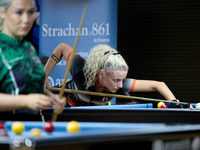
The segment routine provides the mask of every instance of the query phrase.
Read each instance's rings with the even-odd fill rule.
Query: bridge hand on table
[[[194,109],[190,103],[184,104],[180,104],[180,101],[178,100],[173,100],[171,101],[176,101],[178,103],[171,103],[171,106],[174,108],[185,108]]]

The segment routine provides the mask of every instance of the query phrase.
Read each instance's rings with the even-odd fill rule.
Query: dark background
[[[118,0],[118,49],[127,62],[130,69],[127,77],[138,79],[144,79],[164,81],[172,91],[178,100],[186,102],[200,102],[200,24],[200,0]],[[160,94],[156,92],[150,93],[132,93],[130,95],[153,98],[164,99]]]

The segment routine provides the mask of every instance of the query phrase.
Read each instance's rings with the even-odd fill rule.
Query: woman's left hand
[[[55,94],[52,95],[52,96],[54,100],[53,103],[52,107],[54,108],[54,113],[59,114],[63,112],[63,109],[66,105],[66,101],[64,97],[61,98],[63,99],[60,99],[58,94],[53,95]]]

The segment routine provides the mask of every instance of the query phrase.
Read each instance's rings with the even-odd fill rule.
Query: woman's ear
[[[99,75],[100,79],[104,79],[104,70],[102,68],[99,72]]]
[[[1,19],[5,19],[5,11],[1,9],[0,10],[0,17]]]

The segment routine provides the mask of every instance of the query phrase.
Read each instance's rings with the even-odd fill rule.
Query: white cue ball
[[[197,103],[196,105],[196,109],[200,109],[200,103]]]

